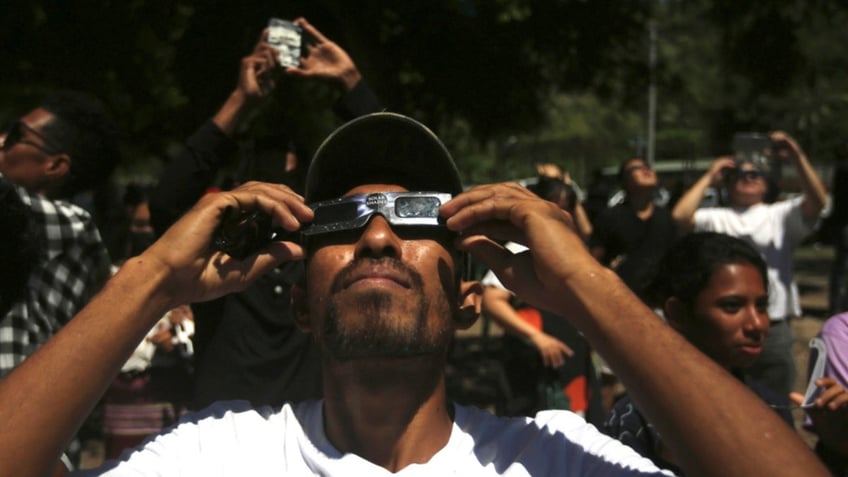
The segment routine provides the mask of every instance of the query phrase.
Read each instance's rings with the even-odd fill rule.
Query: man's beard
[[[407,276],[415,299],[401,303],[397,296],[383,289],[373,289],[359,293],[342,306],[336,299],[338,288],[334,283],[324,322],[323,336],[326,349],[336,360],[382,357],[409,357],[445,352],[453,335],[453,330],[449,325],[451,310],[446,293],[440,293],[431,300],[426,297],[421,275],[394,259],[380,259]],[[358,263],[354,262],[339,274],[335,282],[341,281],[347,270],[353,270]],[[429,324],[428,317],[431,313],[438,317],[439,323]],[[343,316],[358,315],[347,320]]]

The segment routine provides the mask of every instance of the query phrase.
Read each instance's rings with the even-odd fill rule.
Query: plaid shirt
[[[102,286],[109,275],[110,259],[99,233],[88,212],[77,206],[67,202],[49,200],[16,187],[23,202],[32,209],[34,222],[44,235],[46,246],[39,263],[28,278],[28,289],[26,299],[15,304],[0,321],[0,379],[6,375],[45,342],[73,317]]]

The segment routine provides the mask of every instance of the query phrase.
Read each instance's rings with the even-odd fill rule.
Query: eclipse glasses
[[[244,258],[274,240],[288,240],[303,242],[314,236],[358,229],[366,226],[373,216],[378,214],[385,218],[391,226],[419,226],[444,227],[444,222],[439,216],[439,207],[451,199],[452,195],[448,193],[428,192],[382,192],[350,196],[318,202],[310,205],[314,212],[314,220],[295,233],[277,229],[272,229],[270,216],[260,212],[243,213],[234,209],[227,209],[221,224],[216,231],[213,243],[216,248],[238,259]]]

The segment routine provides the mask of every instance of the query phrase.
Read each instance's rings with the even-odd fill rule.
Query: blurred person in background
[[[187,411],[193,385],[193,347],[194,322],[191,308],[187,305],[181,305],[167,312],[150,330],[133,352],[111,384],[103,399],[102,430],[105,446],[105,458],[117,459],[125,449],[135,447],[150,435],[158,433],[176,422],[179,417]],[[115,262],[113,269],[115,274],[125,261],[142,253],[156,240],[150,220],[149,199],[152,186],[132,183],[126,186],[123,199],[126,229],[124,237],[123,253]]]
[[[0,229],[4,238],[3,259],[0,263],[3,279],[0,305],[0,381],[27,359],[72,319],[100,289],[109,276],[109,256],[89,212],[75,205],[61,200],[52,200],[14,184],[0,173],[0,196],[4,200],[0,217],[6,222]],[[72,468],[78,465],[80,442],[75,437],[66,449],[66,465]]]
[[[590,252],[602,263],[615,271],[637,296],[644,297],[644,292],[655,276],[658,262],[679,235],[670,213],[666,208],[655,204],[654,194],[658,184],[657,174],[643,158],[630,158],[620,164],[618,176],[619,183],[625,194],[624,202],[601,211],[593,223],[594,228],[589,243]]]
[[[560,167],[551,163],[541,163],[536,165],[538,177],[534,192],[541,197],[556,203],[571,215],[574,220],[577,231],[584,240],[588,240],[593,230],[591,222],[581,200],[581,191],[576,183],[572,179],[569,171],[562,171]],[[558,185],[557,182],[561,182],[563,186]]]
[[[6,130],[0,157],[0,172],[10,181],[32,192],[51,198],[68,198],[80,192],[96,188],[107,180],[120,158],[116,127],[109,117],[103,105],[95,98],[85,93],[74,91],[57,91],[44,99],[37,107],[13,122]]]
[[[568,409],[582,416],[590,423],[600,425],[604,415],[599,382],[593,361],[591,348],[577,329],[562,317],[530,305],[505,287],[490,269],[480,281],[484,286],[482,308],[484,313],[505,329],[503,363],[510,386],[511,402],[507,403],[506,414],[531,416],[544,409]],[[543,175],[527,188],[543,199],[554,203],[571,214],[578,202],[573,188],[562,180],[562,173],[553,176]],[[508,241],[504,246],[515,254],[525,251],[526,247]],[[575,226],[579,236],[585,238],[580,232],[580,226]]]
[[[195,352],[195,385],[191,408],[203,408],[216,401],[226,399],[246,399],[255,404],[280,404],[286,400],[295,400],[319,396],[321,392],[320,364],[315,343],[297,327],[292,318],[290,290],[303,274],[301,262],[286,262],[266,273],[245,290],[209,302],[192,304],[197,326],[194,338]],[[343,92],[334,109],[343,119],[383,109],[347,52],[304,19],[295,20],[304,29],[304,38],[309,38],[300,66],[281,69],[274,49],[268,44],[264,33],[250,54],[242,59],[236,86],[219,110],[188,139],[184,150],[168,164],[160,177],[150,202],[152,225],[160,235],[200,198],[211,185],[221,166],[234,157],[238,147],[234,137],[276,88],[280,74],[330,82]],[[307,153],[290,146],[284,130],[272,138],[260,138],[254,142],[257,155],[276,154],[277,173],[265,176],[267,169],[246,167],[239,168],[258,175],[249,178],[285,183],[298,190],[308,165]],[[273,162],[266,160],[264,166]]]

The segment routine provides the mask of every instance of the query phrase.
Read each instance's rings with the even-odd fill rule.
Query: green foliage
[[[469,183],[532,175],[535,161],[554,161],[581,180],[595,167],[617,163],[622,157],[644,153],[649,70],[647,21],[654,18],[658,26],[658,63],[654,74],[658,90],[657,157],[699,157],[726,152],[733,132],[787,129],[815,158],[826,157],[848,128],[848,80],[844,74],[848,61],[841,49],[848,43],[848,7],[836,2],[793,0],[762,2],[668,0],[661,2],[623,2],[611,0],[468,0],[388,1],[296,0],[271,4],[254,0],[222,2],[130,0],[122,1],[8,0],[0,22],[3,74],[0,78],[0,120],[7,120],[29,109],[41,95],[57,87],[92,91],[109,105],[126,134],[124,175],[154,174],[160,164],[198,125],[211,116],[234,87],[240,58],[251,50],[268,18],[304,16],[347,50],[389,109],[410,114],[433,126],[453,150]],[[339,122],[330,109],[339,94],[331,85],[282,77],[274,97],[240,136],[241,141],[283,130],[310,149]]]

